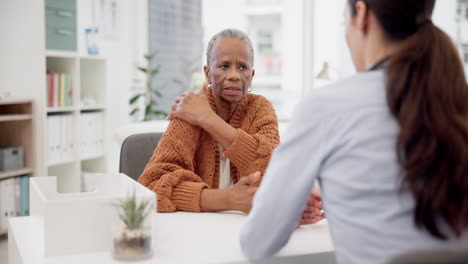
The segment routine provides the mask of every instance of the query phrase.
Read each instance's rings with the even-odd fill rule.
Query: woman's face
[[[361,30],[362,16],[362,10],[358,10],[357,14],[353,16],[353,13],[350,4],[352,1],[347,0],[346,9],[344,13],[346,26],[346,41],[351,54],[352,59],[355,67],[358,72],[365,71],[365,65],[364,46],[362,28]],[[364,3],[358,1],[357,7],[360,9]]]
[[[246,93],[247,93],[254,75],[254,71],[252,67],[252,59],[248,45],[245,41],[237,39],[221,39],[216,42],[212,48],[210,65],[204,66],[206,80],[211,85],[215,98],[233,104],[239,103]]]

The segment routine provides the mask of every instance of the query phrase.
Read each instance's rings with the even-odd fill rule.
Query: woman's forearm
[[[202,190],[200,200],[200,205],[201,211],[209,212],[216,211],[221,211],[234,210],[230,204],[229,198],[229,194],[227,189],[208,189],[206,188]]]
[[[221,117],[214,113],[208,116],[207,118],[200,122],[200,127],[210,134],[225,150],[233,143],[237,133],[237,130],[223,120]]]

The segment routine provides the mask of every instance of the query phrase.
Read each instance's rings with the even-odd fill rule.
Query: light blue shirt
[[[360,73],[324,88],[310,92],[298,106],[279,147],[275,150],[261,185],[253,199],[253,208],[241,230],[241,246],[246,256],[251,259],[259,259],[272,256],[286,244],[295,228],[314,183],[318,179],[321,187],[323,204],[331,235],[335,248],[338,263],[347,264],[386,263],[395,256],[413,249],[440,247],[468,247],[468,237],[465,233],[462,238],[443,242],[434,238],[424,231],[415,227],[413,220],[414,201],[408,188],[399,193],[401,177],[396,155],[396,140],[399,130],[398,124],[389,111],[386,100],[385,83],[385,74],[383,69],[370,72]]]

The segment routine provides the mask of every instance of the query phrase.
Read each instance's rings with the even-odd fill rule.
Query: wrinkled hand
[[[255,182],[260,178],[260,172],[256,172],[248,176],[242,177],[239,180],[233,187],[229,189],[230,193],[230,198],[233,209],[241,211],[245,213],[249,213],[251,209],[252,205],[252,200],[258,188],[259,187],[254,187]]]
[[[171,120],[177,118],[185,121],[193,125],[200,125],[202,121],[206,120],[211,115],[215,113],[211,108],[206,92],[207,83],[206,82],[198,93],[188,92],[184,92],[181,96],[177,97],[172,107],[172,111],[171,112],[166,119]]]
[[[321,199],[321,194],[319,189],[318,188],[314,188],[307,202],[307,204],[299,221],[297,227],[301,225],[307,225],[314,224],[320,221],[320,220],[324,219],[324,216],[322,212],[323,210]]]

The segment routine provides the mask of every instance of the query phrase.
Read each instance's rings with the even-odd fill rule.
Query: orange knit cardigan
[[[219,144],[212,138],[210,134],[199,127],[178,119],[174,119],[170,123],[138,181],[150,189],[157,193],[158,207],[158,212],[173,212],[177,210],[185,211],[200,212],[200,196],[203,188],[218,188],[219,182]],[[257,171],[264,173],[273,150],[279,143],[278,122],[274,109],[267,99],[259,95],[247,94],[238,104],[229,123],[233,127],[237,129],[237,134],[231,146],[224,150],[224,154],[231,162],[231,176],[234,184],[241,178]],[[215,108],[215,101],[212,93],[209,89],[207,93],[213,111]]]

